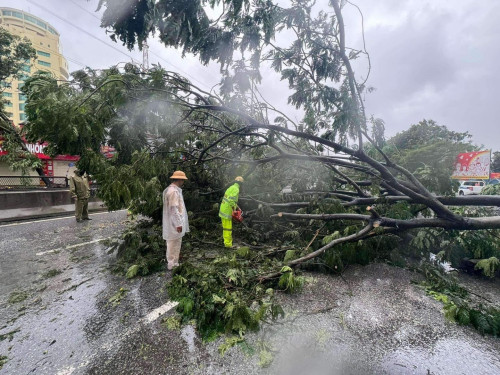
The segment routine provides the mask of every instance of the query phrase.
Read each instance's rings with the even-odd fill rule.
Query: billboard
[[[454,179],[489,179],[490,167],[490,149],[485,151],[481,151],[462,153],[457,156],[455,164],[455,168],[452,177]]]

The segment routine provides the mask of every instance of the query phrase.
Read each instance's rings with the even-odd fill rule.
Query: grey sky
[[[500,1],[450,0],[358,0],[354,2],[363,10],[366,46],[371,58],[371,70],[368,85],[374,87],[375,91],[365,95],[367,114],[384,119],[386,126],[386,135],[391,136],[423,119],[431,119],[456,131],[470,131],[476,143],[500,151],[500,101],[497,96],[500,80],[496,67],[500,54]],[[23,9],[49,22],[60,32],[63,50],[72,71],[87,65],[97,69],[132,59],[142,62],[142,54],[137,51],[130,52],[119,44],[113,43],[99,26],[98,14],[93,13],[98,0],[0,0],[0,5]],[[162,66],[186,75],[195,83],[206,89],[218,83],[218,66],[202,67],[195,58],[182,59],[177,51],[165,49],[158,43],[151,39],[149,59],[150,64],[159,62]],[[349,46],[361,49],[361,22],[358,11],[347,3],[344,10]],[[286,112],[290,110],[283,99],[286,86],[273,80],[272,84],[264,85],[263,91],[269,101],[276,104]],[[361,59],[356,65],[358,77],[365,77],[367,72],[366,60]],[[88,35],[81,29],[115,47],[107,46]]]

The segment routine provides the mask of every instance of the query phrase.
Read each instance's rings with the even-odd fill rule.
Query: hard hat
[[[177,170],[179,171],[175,171],[170,178],[171,179],[175,179],[186,180],[188,179],[183,171]]]
[[[242,176],[237,176],[235,179],[236,182],[244,182],[244,180]]]

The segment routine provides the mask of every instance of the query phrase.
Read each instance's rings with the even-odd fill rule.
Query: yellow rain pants
[[[232,247],[232,219],[229,219],[221,218],[223,231],[224,246],[229,248]]]

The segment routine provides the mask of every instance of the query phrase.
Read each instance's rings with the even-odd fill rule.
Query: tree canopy
[[[24,75],[26,68],[30,66],[32,60],[36,55],[36,50],[31,46],[31,42],[26,38],[21,38],[0,27],[0,93],[4,93],[3,92],[13,78],[19,78]],[[14,127],[5,109],[5,104],[10,101],[3,96],[0,99],[0,133],[4,138],[3,148],[9,154],[0,156],[0,160],[6,161],[13,170],[21,170],[24,174],[33,168],[37,168],[38,172],[43,174],[39,160],[30,153],[25,146],[19,133]]]
[[[195,268],[191,263],[181,267],[175,285],[186,316],[208,322],[210,329],[221,330],[220,319],[230,316],[227,330],[239,331],[243,319],[252,327],[273,304],[266,304],[260,283],[278,278],[283,289],[292,289],[301,283],[294,278],[292,267],[320,265],[326,269],[340,270],[346,262],[367,261],[378,257],[396,259],[393,251],[440,252],[457,264],[462,256],[474,254],[494,265],[499,250],[493,246],[500,227],[500,217],[490,206],[500,206],[500,196],[452,196],[451,165],[454,152],[473,149],[468,133],[456,133],[427,119],[386,141],[383,121],[366,116],[362,97],[366,82],[355,75],[351,62],[367,52],[347,48],[341,2],[332,0],[326,10],[310,0],[293,0],[288,8],[271,1],[132,1],[102,0],[99,5],[105,9],[102,24],[131,49],[155,32],[166,46],[182,49],[183,53],[197,55],[202,63],[219,61],[223,75],[218,91],[207,92],[180,75],[157,66],[146,71],[130,64],[99,71],[88,69],[75,72],[71,81],[60,84],[47,74],[35,74],[22,89],[28,95],[26,137],[50,142],[46,152],[80,154],[79,167],[94,175],[100,184],[100,194],[110,209],[127,208],[160,222],[161,194],[173,169],[184,169],[190,177],[185,189],[194,229],[201,238],[216,227],[218,204],[225,185],[241,174],[246,180],[242,204],[247,212],[246,225],[241,230],[250,244],[269,243],[294,247],[255,254],[251,251],[225,255]],[[297,122],[263,98],[257,85],[263,78],[258,69],[268,62],[278,78],[289,83],[289,106],[303,110],[303,119]],[[139,231],[127,234],[125,245],[136,248],[144,260],[148,249],[160,249],[161,236]],[[260,297],[264,310],[258,313],[247,309],[256,295],[241,295],[241,288],[249,288]],[[210,299],[210,316],[194,315],[193,304]],[[118,153],[109,161],[98,152],[105,144],[114,146]],[[195,289],[201,280],[209,280],[211,287]],[[288,35],[278,43],[278,32]],[[231,304],[230,312],[222,313]]]

